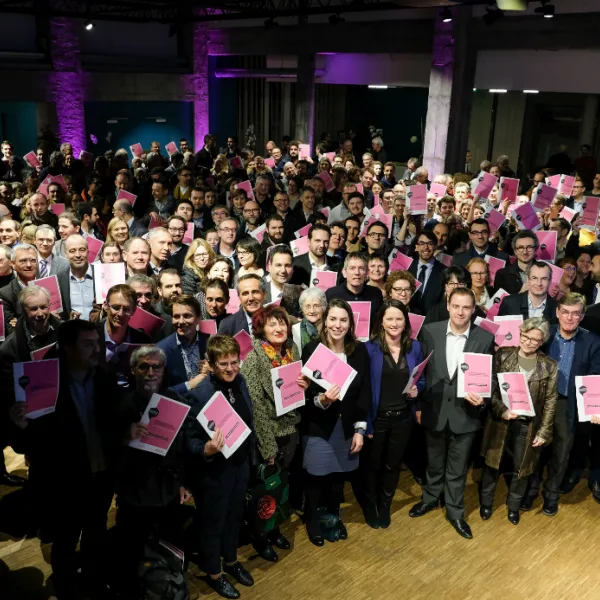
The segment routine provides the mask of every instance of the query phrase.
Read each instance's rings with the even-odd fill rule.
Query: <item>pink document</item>
[[[40,164],[37,158],[36,152],[30,151],[23,157],[24,159],[31,167],[36,168],[40,167]]]
[[[62,298],[60,292],[57,276],[54,275],[28,282],[28,286],[35,285],[45,288],[50,294],[50,312],[62,312],[63,308]]]
[[[451,255],[443,253],[439,253],[438,255],[437,253],[436,259],[440,262],[446,267],[448,268],[452,266],[453,259]]]
[[[598,217],[600,209],[600,197],[586,196],[583,205],[583,211],[581,215],[580,226],[585,229],[592,231],[596,230],[597,226]]]
[[[439,183],[431,183],[429,192],[438,200],[446,195],[447,190],[447,186]]]
[[[266,224],[263,224],[258,227],[249,233],[251,237],[255,238],[259,243],[263,243],[264,237],[266,233]]]
[[[408,313],[411,330],[411,337],[412,341],[417,339],[424,322],[425,316],[414,314],[416,313]]]
[[[63,176],[64,175],[58,175],[56,176],[49,176],[50,178],[50,183],[57,183],[61,187],[64,192],[64,193],[68,193],[69,191],[68,187]]]
[[[509,410],[521,416],[535,416],[535,412],[525,375],[519,372],[514,372],[510,373],[499,373],[497,374],[502,401]]]
[[[490,284],[493,286],[495,281],[495,277],[498,271],[506,266],[506,261],[485,254],[484,260],[488,263]]]
[[[236,289],[229,289],[229,301],[226,307],[226,314],[234,314],[239,310],[240,306],[240,302],[238,293]]]
[[[356,328],[355,334],[358,339],[364,342],[369,341],[370,328],[371,306],[371,302],[363,301],[353,301],[348,303],[354,312],[358,312],[360,316],[359,322]]]
[[[245,330],[241,330],[232,337],[239,343],[240,347],[240,361],[246,360],[245,359],[252,349],[252,338]]]
[[[312,270],[311,275],[311,287],[316,287],[320,289],[324,292],[331,288],[336,286],[337,280],[337,273],[332,271],[316,270]]]
[[[295,235],[296,239],[303,237],[308,236],[309,231],[312,229],[312,224],[308,224],[296,231],[294,235]]]
[[[242,182],[241,182],[236,185],[236,189],[244,190],[246,193],[249,200],[254,200],[255,198],[253,189],[250,181],[244,181]]]
[[[571,196],[573,187],[575,183],[575,177],[573,176],[563,174],[560,177],[558,189],[558,192],[562,194],[567,196]]]
[[[423,373],[433,353],[433,349],[429,354],[424,361],[414,367],[406,386],[402,392],[403,394],[408,392],[413,386],[417,384]]]
[[[558,193],[558,188],[560,184],[561,176],[562,175],[558,174],[546,178],[546,184],[556,189]]]
[[[501,304],[501,300],[489,307],[486,316],[489,319],[493,319],[498,315],[500,308]],[[509,294],[504,294],[507,295]]]
[[[487,199],[490,193],[498,181],[498,178],[484,171],[481,171],[478,177],[478,182],[472,195]]]
[[[368,227],[373,223],[374,223],[378,220],[373,214],[369,214],[369,216],[365,218],[361,226],[361,230],[359,236],[359,238],[365,238],[366,236]]]
[[[552,230],[545,231],[541,230],[536,232],[536,236],[539,242],[539,246],[535,256],[536,260],[555,262],[557,249],[557,232]]]
[[[319,178],[324,182],[326,191],[331,192],[336,189],[332,179],[328,172],[322,171],[316,176]]]
[[[561,211],[558,216],[565,219],[569,222],[573,222],[572,221],[579,213],[579,211],[570,208],[565,206]]]
[[[600,415],[600,375],[589,375],[587,376],[575,376],[575,383],[578,411],[579,422],[589,422],[594,415]]]
[[[406,205],[411,209],[411,215],[422,215],[427,214],[427,186],[423,184],[417,184],[407,188],[406,195]]]
[[[142,308],[138,307],[130,318],[129,325],[132,328],[145,333],[152,338],[161,328],[164,324],[165,320],[147,311]]]
[[[362,184],[360,183],[356,183],[355,185],[357,192],[364,195],[364,189]]]
[[[244,169],[243,164],[241,157],[237,156],[234,156],[230,161],[231,167],[235,169],[242,170]]]
[[[168,143],[165,147],[166,150],[170,156],[178,152],[178,148],[173,140],[172,142]]]
[[[274,159],[269,157],[264,159],[265,163],[265,165],[272,169],[276,168],[275,167],[275,161]]]
[[[64,203],[51,203],[49,206],[49,210],[54,214],[58,216],[59,216],[64,212],[66,208]]]
[[[310,145],[308,144],[299,144],[298,149],[299,147],[299,156],[300,160],[310,158]]]
[[[143,153],[143,148],[141,144],[137,143],[130,146],[130,150],[134,158],[141,158],[141,157]]]
[[[552,202],[558,191],[555,187],[541,183],[534,189],[531,198],[531,203],[537,212],[543,211],[551,206]]]
[[[305,405],[305,395],[304,391],[297,383],[298,378],[301,374],[302,364],[301,360],[281,367],[272,369],[271,374],[276,412],[277,416],[281,416],[295,409]]]
[[[342,400],[350,385],[358,373],[349,365],[323,344],[319,344],[302,369],[302,373],[321,387],[327,390],[336,385],[341,388],[340,396],[340,400]]]
[[[251,433],[250,429],[221,392],[216,392],[208,401],[198,415],[197,419],[209,436],[213,439],[216,429],[221,430],[225,436],[224,445],[221,452],[226,459],[233,455]]]
[[[13,364],[15,402],[25,402],[26,406],[25,418],[32,419],[54,412],[59,392],[59,359],[55,359],[27,362],[18,362]]]
[[[49,350],[55,347],[56,343],[53,343],[37,350],[31,352],[30,355],[32,361],[40,361],[44,359]]]
[[[500,288],[488,301],[485,306],[488,310],[496,304],[500,304],[505,296],[509,295],[504,289]]]
[[[528,230],[535,231],[541,227],[541,222],[532,204],[528,202],[526,202],[513,210],[512,212],[518,227],[521,230]]]
[[[506,220],[506,216],[497,210],[493,208],[486,212],[484,216],[488,223],[491,233],[496,233]]]
[[[511,202],[516,202],[517,198],[519,184],[519,180],[515,178],[504,177],[500,177],[500,185],[501,195],[500,200],[503,201],[507,199],[513,201]]]
[[[290,242],[290,246],[292,250],[294,257],[306,254],[309,252],[309,242],[308,237],[302,237]]]
[[[130,206],[134,206],[137,199],[137,196],[123,189],[119,191],[117,196],[117,200],[126,200],[132,205]]]
[[[88,262],[91,264],[95,262],[99,256],[101,251],[104,244],[103,242],[89,235],[86,239],[88,246]]]
[[[469,393],[478,394],[484,398],[490,398],[492,391],[492,354],[466,353],[462,353],[457,374],[457,397],[464,397]]]
[[[477,317],[475,320],[475,325],[488,332],[495,336],[500,326],[499,324],[493,321],[486,318]]]
[[[217,335],[217,325],[215,320],[211,319],[201,320],[198,323],[198,332],[208,335]]]
[[[389,265],[389,271],[408,270],[412,263],[414,259],[411,258],[397,249],[394,249],[388,257]]]
[[[183,238],[183,243],[185,244],[189,244],[193,241],[194,237],[194,222],[190,222],[186,224],[186,231]],[[179,250],[182,251],[184,250]]]
[[[167,454],[187,416],[190,406],[155,393],[151,398],[141,419],[141,423],[147,426],[148,434],[130,442],[128,446],[163,456]]]
[[[501,347],[512,347],[520,345],[520,327],[523,321],[522,315],[509,315],[505,316],[496,316],[493,321],[500,326],[495,335],[495,344]]]
[[[126,280],[126,272],[125,263],[101,263],[97,262],[92,265],[94,276],[95,302],[100,304],[105,301],[107,294],[111,287],[118,284],[124,284]]]
[[[328,159],[331,164],[333,164],[336,154],[335,152],[327,152],[329,153],[325,153],[325,155]]]
[[[564,273],[564,269],[561,268],[548,261],[544,261],[550,266],[552,272],[551,281],[549,289],[549,294],[552,295],[555,291],[559,284]]]
[[[386,225],[388,232],[388,237],[392,237],[393,221],[394,215],[385,213],[382,206],[378,206],[371,209],[371,216],[375,217],[376,221],[379,221],[385,225]]]

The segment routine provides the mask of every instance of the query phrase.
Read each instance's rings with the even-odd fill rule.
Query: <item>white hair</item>
[[[38,256],[38,252],[36,247],[30,244],[22,243],[17,246],[13,247],[11,251],[11,261],[15,261],[18,252],[27,251],[34,251],[37,260]]]
[[[372,138],[372,143],[377,145],[381,147],[384,147],[384,143],[383,139],[379,136],[375,136],[377,137]]]

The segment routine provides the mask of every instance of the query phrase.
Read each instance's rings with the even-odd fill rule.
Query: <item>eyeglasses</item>
[[[424,242],[426,241],[418,241],[416,245],[419,246],[423,247],[424,246],[431,247],[435,247],[436,245],[437,244],[431,241]]]
[[[543,339],[534,338],[530,337],[523,333],[521,333],[520,336],[521,340],[529,344],[536,345],[543,343]]]
[[[210,255],[206,252],[201,252],[203,253],[198,253],[194,255],[194,258],[208,258],[209,256]]]
[[[218,230],[220,231],[230,233],[234,233],[237,231],[236,228],[222,227]]]
[[[399,294],[408,294],[412,292],[411,288],[409,287],[401,287],[403,288],[397,287],[392,287],[392,291],[393,291]]]
[[[245,250],[237,250],[237,253],[238,257],[244,257],[250,255],[250,252],[249,252]]]
[[[474,236],[480,236],[489,235],[489,230],[482,230],[476,231],[478,230],[474,230],[470,231],[470,234]]]
[[[466,287],[464,283],[460,282],[454,282],[450,281],[446,283],[446,286],[450,288],[465,287]]]
[[[147,372],[151,370],[155,372],[164,370],[165,366],[164,364],[141,363],[137,365],[137,369],[142,372]]]
[[[129,306],[123,306],[108,304],[109,308],[115,313],[117,314],[122,311],[124,315],[131,315],[133,312],[133,308]]]
[[[573,311],[573,312],[563,309],[559,309],[559,314],[565,318],[573,318],[578,319],[582,317],[583,315],[584,314],[580,311]]]
[[[177,228],[169,227],[168,230],[171,233],[183,233],[185,232],[185,228]]]
[[[527,245],[529,246],[516,246],[515,249],[518,252],[531,252],[535,250],[536,250],[536,246],[532,245]]]
[[[367,237],[380,239],[385,237],[387,235],[384,233],[380,233],[372,232],[367,235],[369,236]]]
[[[219,368],[223,370],[228,369],[234,369],[238,367],[240,363],[239,359],[231,362],[217,362],[216,364]]]
[[[564,267],[564,270],[570,272],[576,272],[576,267],[571,265],[569,265]]]

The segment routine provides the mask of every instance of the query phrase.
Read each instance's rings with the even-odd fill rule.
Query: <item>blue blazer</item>
[[[177,343],[176,334],[175,332],[157,343],[157,346],[165,352],[167,358],[166,371],[166,385],[179,394],[184,395],[187,393],[186,383],[188,379],[181,350]],[[200,359],[203,360],[206,352],[207,336],[199,333]]]
[[[368,341],[366,346],[370,359],[370,369],[372,393],[372,401],[369,409],[367,421],[367,434],[373,434],[373,422],[375,421],[379,408],[382,374],[384,355],[378,344],[374,341]],[[413,340],[411,349],[406,356],[409,372],[410,374],[414,368],[423,361],[423,355],[421,345],[418,341]],[[417,383],[418,392],[421,392],[425,385],[425,375],[423,374]]]
[[[233,336],[243,329],[249,334],[251,335],[246,315],[241,306],[240,309],[235,313],[224,318],[219,325],[218,330],[218,334],[223,335],[228,335]]]

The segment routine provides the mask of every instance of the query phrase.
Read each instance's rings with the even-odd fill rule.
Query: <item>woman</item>
[[[116,242],[122,250],[123,245],[129,238],[129,229],[126,221],[119,217],[113,217],[110,221],[107,227],[106,243]]]
[[[261,462],[272,465],[276,462],[281,469],[288,470],[297,448],[299,440],[297,429],[300,418],[298,411],[292,410],[278,417],[276,410],[271,374],[271,370],[300,360],[299,350],[292,340],[290,322],[287,312],[279,306],[271,305],[258,310],[252,317],[253,347],[243,363],[241,371],[246,380],[255,416],[255,431]],[[281,534],[278,526],[269,533],[267,539],[255,541],[255,547],[261,556],[270,561],[277,561],[277,555],[270,544],[286,550],[291,548],[289,541]]]
[[[115,242],[107,242],[102,246],[101,252],[100,259],[102,263],[116,263],[123,262],[122,253],[120,246]]]
[[[470,260],[466,265],[466,269],[469,273],[471,277],[471,288],[475,296],[477,307],[486,314],[487,312],[486,304],[494,294],[493,287],[489,285],[489,265],[483,258],[475,257]]]
[[[292,177],[287,180],[287,192],[291,209],[293,209],[296,204],[299,200],[300,196],[299,191],[303,186],[302,180],[298,177]]]
[[[380,199],[383,193],[383,187],[381,183],[377,181],[374,181],[371,190],[373,195],[379,197]]]
[[[462,287],[471,288],[471,279],[470,275],[464,268],[457,266],[453,266],[446,269],[443,273],[442,280],[444,288],[444,295],[442,301],[432,307],[428,312],[425,318],[424,325],[435,322],[443,321],[449,318],[449,313],[447,307],[447,299],[452,291],[458,287]],[[484,316],[480,310],[477,308],[474,316]]]
[[[221,321],[227,316],[226,308],[230,298],[229,288],[223,280],[218,278],[205,279],[201,286],[200,291],[195,296],[199,302],[201,307],[203,320],[215,320],[218,329]]]
[[[374,161],[372,165],[372,167],[375,173],[375,180],[380,181],[382,177],[383,173],[383,164],[379,161]]]
[[[577,272],[577,261],[572,257],[566,257],[558,261],[557,266],[563,269],[563,273],[560,281],[557,287],[556,295],[554,295],[555,300],[558,300],[567,293],[571,291],[571,287],[576,278]],[[552,284],[549,291],[552,296]]]
[[[385,298],[385,282],[388,272],[388,262],[383,256],[376,254],[369,256],[368,265],[368,285],[380,289]]]
[[[407,307],[397,300],[386,300],[378,312],[370,341],[366,344],[370,359],[370,372],[372,399],[367,420],[367,434],[361,467],[364,476],[365,488],[364,514],[367,524],[374,529],[379,527],[386,528],[391,524],[390,510],[400,475],[400,467],[415,424],[411,403],[425,384],[424,377],[405,394],[404,391],[413,369],[424,360],[419,342],[411,340],[411,330]]]
[[[328,521],[334,523],[328,534],[328,540],[347,539],[347,530],[340,516],[340,503],[343,497],[345,474],[357,470],[359,461],[358,455],[363,445],[368,409],[371,404],[371,390],[368,353],[364,344],[356,340],[353,311],[346,301],[336,298],[331,300],[325,314],[323,330],[318,338],[308,343],[302,354],[302,361],[304,365],[321,343],[357,372],[341,402],[339,386],[335,385],[327,391],[303,376],[298,377],[298,382],[306,391],[307,404],[301,409],[304,453],[303,466],[306,471],[305,490],[305,520],[309,540],[316,546],[324,546],[324,533],[320,525],[321,506],[330,517]]]
[[[392,271],[388,276],[385,285],[385,298],[399,301],[406,306],[410,313],[420,314],[422,313],[410,303],[417,288],[417,281],[411,273],[405,270]]]
[[[217,249],[219,245],[219,238],[218,233],[215,229],[211,228],[204,232],[204,238],[216,254]]]
[[[215,252],[205,240],[199,238],[192,241],[185,257],[181,277],[182,290],[183,294],[188,294],[195,295],[199,290],[199,286],[206,277],[210,267],[216,256]]]
[[[244,275],[251,273],[257,274],[261,279],[264,275],[264,270],[257,265],[261,255],[261,247],[259,242],[254,238],[249,236],[240,239],[236,245],[236,254],[240,263],[240,268],[239,268],[234,282]]]
[[[584,295],[588,304],[593,304],[592,296],[595,283],[590,275],[590,270],[594,253],[592,249],[583,247],[585,248],[580,248],[576,263],[577,270],[575,279],[571,285],[571,291],[583,294]]]
[[[230,289],[233,284],[234,268],[230,259],[221,255],[217,255],[209,270],[208,275],[208,279],[218,278],[222,279]]]
[[[535,413],[534,417],[519,416],[506,407],[502,400],[499,387],[495,386],[484,429],[482,449],[481,453],[485,460],[480,491],[480,517],[487,521],[491,516],[496,487],[503,458],[508,456],[513,460],[507,501],[509,521],[516,526],[519,522],[521,502],[527,490],[528,479],[535,469],[543,447],[551,442],[557,399],[557,363],[539,350],[550,336],[550,326],[544,318],[536,317],[525,320],[520,326],[521,334],[519,347],[500,348],[494,357],[493,372],[494,379],[500,373],[523,373],[526,378]]]
[[[301,294],[299,300],[299,304],[303,317],[301,321],[292,326],[292,334],[294,343],[301,352],[310,341],[319,337],[323,326],[323,317],[327,308],[327,301],[324,293],[319,288],[311,287],[304,290]]]
[[[216,194],[214,190],[214,189],[209,188],[205,190],[205,205],[206,209],[210,210],[216,203]]]
[[[239,592],[223,574],[223,570],[243,585],[251,586],[255,581],[238,560],[237,555],[240,528],[242,524],[250,469],[250,458],[254,441],[252,433],[227,460],[221,452],[224,445],[224,432],[217,427],[211,440],[196,418],[213,394],[220,393],[250,429],[254,431],[252,404],[244,377],[240,373],[240,347],[237,341],[228,336],[214,335],[208,339],[206,354],[212,373],[187,394],[191,406],[186,423],[186,444],[193,457],[189,478],[195,502],[199,538],[198,565],[207,575],[202,579],[219,594],[227,598],[239,598]]]

